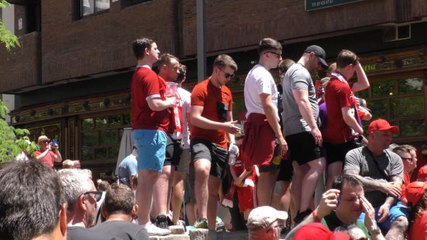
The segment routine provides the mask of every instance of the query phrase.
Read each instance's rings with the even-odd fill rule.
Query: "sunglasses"
[[[96,201],[97,202],[99,202],[101,200],[102,196],[102,192],[98,191],[88,191],[90,192],[86,192],[82,195],[89,195],[93,197]]]
[[[234,78],[235,74],[234,73],[232,74],[225,72],[223,69],[219,68],[224,74],[225,78],[230,79]]]
[[[274,55],[278,58],[281,58],[282,57],[281,54],[277,53],[273,51],[268,51],[265,53],[270,53]]]

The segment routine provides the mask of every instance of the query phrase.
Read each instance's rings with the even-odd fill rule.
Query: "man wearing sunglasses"
[[[277,67],[282,59],[282,46],[278,41],[270,38],[263,38],[258,45],[259,61],[249,72],[246,78],[244,88],[244,98],[247,111],[247,121],[244,127],[245,131],[245,135],[242,147],[242,155],[246,170],[252,169],[254,165],[258,165],[260,173],[257,184],[256,191],[258,206],[271,205],[272,194],[276,178],[276,171],[278,166],[272,163],[276,139],[277,139],[280,149],[280,156],[283,157],[287,151],[287,144],[283,136],[279,122],[279,118],[277,104],[279,93],[277,89],[276,84],[269,70]]]
[[[269,206],[262,206],[254,209],[249,213],[247,224],[249,236],[249,240],[256,240],[260,239],[267,240],[278,240],[280,236],[280,230],[282,226],[283,228],[284,223],[288,217],[287,212],[283,211],[279,211]]]
[[[38,143],[40,150],[36,151],[35,154],[36,155],[35,159],[53,168],[55,162],[60,162],[62,161],[62,157],[60,152],[58,148],[59,148],[58,143],[56,142],[52,142],[52,144],[50,140],[47,136],[43,135],[38,138]]]
[[[196,202],[200,219],[196,222],[195,226],[199,228],[208,228],[214,231],[216,228],[216,213],[218,197],[218,191],[227,166],[228,168],[227,160],[229,141],[234,142],[234,136],[240,129],[234,125],[232,114],[232,94],[229,88],[225,86],[232,78],[237,70],[237,65],[233,59],[228,55],[223,54],[216,57],[214,61],[212,74],[209,78],[197,84],[193,89],[191,97],[191,141],[190,146],[195,172],[195,190]]]
[[[60,177],[66,200],[68,204],[67,214],[68,224],[68,230],[67,239],[71,240],[94,239],[92,240],[103,239],[115,239],[114,237],[106,235],[107,234],[90,229],[95,223],[97,212],[97,201],[101,200],[102,192],[97,191],[93,182],[90,171],[86,169],[63,169],[58,172]]]

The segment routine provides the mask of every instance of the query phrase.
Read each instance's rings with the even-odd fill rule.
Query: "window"
[[[141,3],[148,2],[152,0],[123,0],[121,1],[122,3],[122,7],[125,7],[138,4]]]
[[[405,76],[395,79],[384,79],[379,81],[371,80],[371,88],[367,91],[362,91],[358,96],[366,99],[374,119],[383,118],[400,127],[399,137],[408,137],[427,136],[426,116],[426,108],[424,92],[424,87],[426,83],[426,78],[417,76]]]
[[[84,17],[87,16],[110,9],[110,0],[79,0],[80,2],[80,17]]]
[[[81,128],[80,133],[81,144],[80,153],[80,159],[83,161],[98,161],[102,162],[109,161],[116,161],[120,145],[120,141],[123,133],[123,128],[130,126],[130,113],[118,113],[116,114],[100,115],[81,118],[80,123]]]

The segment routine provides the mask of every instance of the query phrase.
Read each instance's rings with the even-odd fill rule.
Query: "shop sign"
[[[362,1],[364,0],[305,0],[305,10],[308,11],[318,10],[320,9],[332,7],[340,5],[352,3]]]

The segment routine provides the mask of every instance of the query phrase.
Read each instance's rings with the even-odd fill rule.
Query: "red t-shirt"
[[[52,169],[54,166],[54,162],[56,155],[53,151],[48,151],[47,155],[44,158],[40,159],[40,163],[41,162],[51,167]],[[37,156],[41,155],[44,151],[43,152],[41,151],[35,151],[35,155]]]
[[[209,79],[207,79],[197,84],[193,89],[191,96],[191,106],[203,106],[203,111],[201,115],[206,118],[218,122],[224,122],[227,120],[220,120],[219,115],[218,108],[222,109],[223,114],[227,112],[232,110],[232,96],[231,92],[228,87],[224,86],[220,88],[214,86]],[[227,135],[226,131],[219,129],[204,129],[191,125],[191,139],[203,139],[208,140],[224,148],[227,148]]]
[[[325,89],[325,100],[327,112],[327,116],[326,127],[323,131],[323,135],[324,141],[333,144],[341,144],[346,142],[352,139],[352,130],[344,121],[342,114],[342,107],[351,107],[354,103],[354,96],[349,85],[341,81],[336,78],[332,77]]]
[[[165,100],[165,93],[167,85],[163,79],[159,78],[157,74],[149,68],[145,67],[138,67],[136,70],[132,78],[131,88],[132,106],[132,129],[144,129],[161,130],[167,132],[169,124],[169,118],[170,110],[166,109],[161,111],[153,111],[148,107],[147,97],[153,96],[157,96],[164,100]]]
[[[421,215],[416,217],[414,221],[411,225],[409,232],[409,238],[407,239],[414,240],[423,240],[427,239],[427,211],[424,211]]]

